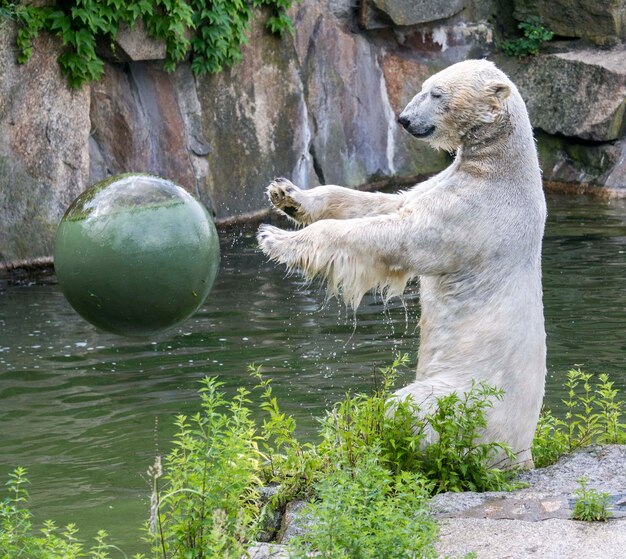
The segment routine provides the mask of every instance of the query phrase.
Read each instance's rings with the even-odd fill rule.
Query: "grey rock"
[[[392,114],[397,115],[420,90],[423,82],[431,75],[438,71],[438,66],[404,57],[391,53],[387,53],[379,60],[385,83],[386,102],[390,104]],[[450,161],[450,156],[446,152],[434,150],[424,142],[417,141],[413,138],[400,126],[396,126],[394,121],[391,126],[392,134],[389,140],[392,146],[393,160],[393,169],[396,175],[405,176],[427,175],[443,169]]]
[[[175,77],[163,71],[158,63],[139,63],[130,63],[127,67],[107,63],[105,74],[99,82],[93,84],[91,90],[91,162],[90,177],[93,182],[120,172],[148,172],[169,178],[192,192],[198,192],[198,181],[202,171],[191,160],[191,146],[193,133],[198,131],[186,118],[194,104],[184,96],[195,90],[193,78],[189,70],[179,69]]]
[[[193,192],[214,215],[215,207],[208,188],[209,180],[209,165],[207,156],[213,152],[213,148],[205,137],[202,125],[202,107],[199,99],[196,81],[189,65],[181,65],[171,76],[172,83],[177,99],[178,106],[182,119],[183,133],[187,146],[187,150],[191,167],[195,176]]]
[[[201,108],[201,125],[203,137],[213,150],[206,156],[208,171],[202,194],[211,197],[219,218],[255,211],[268,206],[264,188],[274,176],[286,176],[304,187],[317,184],[310,149],[311,126],[293,40],[290,36],[281,41],[265,33],[263,20],[253,22],[249,45],[243,50],[243,62],[217,75],[206,75],[196,78],[199,103]]]
[[[310,149],[319,182],[355,186],[405,173],[413,176],[419,174],[420,167],[425,172],[442,168],[442,157],[422,143],[416,141],[403,131],[396,121],[398,109],[391,101],[392,74],[397,77],[394,84],[404,80],[419,90],[419,84],[410,74],[415,68],[414,64],[397,65],[385,71],[385,50],[362,34],[355,34],[340,26],[313,2],[303,4],[297,12],[295,44],[305,90],[311,134]],[[407,98],[408,86],[397,97]],[[424,71],[417,75],[423,78]]]
[[[338,18],[343,19],[354,18],[361,2],[361,0],[326,0],[327,2],[329,12]]]
[[[573,494],[579,487],[578,481],[582,476],[588,479],[587,487],[612,494],[614,503],[618,503],[622,495],[626,495],[626,446],[614,445],[587,447],[586,449],[563,456],[556,464],[549,467],[522,472],[516,479],[527,486],[513,492],[457,493],[445,493],[435,496],[431,502],[431,509],[437,516],[456,517],[466,516],[484,518],[513,518],[530,521],[551,518],[570,518]],[[615,515],[621,517],[623,511],[616,510]]]
[[[530,470],[521,474],[518,479],[529,484],[529,488],[521,492],[572,493],[578,486],[577,480],[584,476],[589,480],[588,487],[612,493],[626,492],[626,446],[615,445],[585,447],[583,450],[566,455],[555,464],[545,468]]]
[[[166,46],[164,41],[157,40],[149,36],[142,20],[138,20],[132,28],[125,23],[121,23],[114,42],[115,47],[113,53],[120,61],[127,62],[147,61],[152,60],[164,60],[166,57]]]
[[[626,192],[626,140],[622,140],[616,147],[619,149],[618,154],[617,162],[610,170],[604,182],[604,186],[610,191],[618,192]]]
[[[501,57],[499,61],[518,87],[527,105],[533,126],[551,134],[556,134],[588,140],[604,142],[619,139],[626,129],[626,47],[621,46],[611,50],[587,49],[533,57],[520,60]]]
[[[248,548],[245,559],[288,559],[289,555],[288,555],[286,547],[281,545],[265,543],[257,543]]]
[[[293,501],[287,504],[283,517],[281,529],[276,540],[281,544],[285,544],[294,538],[301,537],[311,525],[312,519],[306,515],[304,511],[308,503],[305,501]]]
[[[129,171],[146,171],[168,176],[199,197],[222,221],[267,209],[264,187],[273,176],[286,176],[305,188],[324,182],[351,186],[396,181],[405,184],[446,167],[449,158],[409,136],[396,122],[396,116],[431,74],[461,59],[486,56],[493,48],[493,27],[488,21],[491,4],[486,0],[443,2],[384,2],[380,0],[306,0],[290,8],[296,33],[280,41],[265,32],[263,17],[255,21],[242,63],[219,75],[196,78],[185,63],[173,75],[162,72],[160,62],[107,63],[103,80],[77,90],[69,90],[55,60],[62,47],[59,41],[43,35],[36,42],[33,59],[25,66],[15,65],[15,29],[9,21],[0,28],[0,261],[51,255],[54,230],[65,208],[87,185],[112,174]],[[607,50],[582,49],[525,60],[498,59],[522,90],[537,128],[545,179],[573,188],[591,184],[626,196],[625,46]],[[372,33],[354,33],[358,6],[370,8],[394,28]],[[163,56],[123,46],[129,52],[117,60],[135,60]],[[421,11],[428,22],[408,25],[407,14]],[[599,12],[617,4],[604,0],[596,4]]]
[[[560,136],[552,136],[537,130],[536,135],[539,157],[544,179],[551,189],[601,191],[612,196],[618,196],[621,191],[626,191],[626,140],[596,144],[578,141]]]
[[[514,16],[521,21],[527,21],[534,17],[538,17],[543,24],[557,34],[566,37],[577,37],[589,39],[600,45],[613,45],[619,42],[620,38],[626,38],[626,0],[515,0],[515,7]]]
[[[435,21],[451,17],[464,9],[470,0],[363,0],[363,5],[361,17],[361,23],[367,28],[383,27],[386,21],[397,26],[408,26]],[[381,17],[379,12],[383,13],[387,18]]]
[[[279,488],[278,485],[269,485],[261,488],[259,496],[262,509],[262,516],[260,522],[261,526],[257,538],[259,542],[269,542],[274,540],[280,531],[284,512],[282,508],[278,508],[272,503],[272,499],[277,493]]]
[[[587,523],[556,519],[545,520],[544,522],[527,522],[512,520],[493,520],[470,518],[445,519],[440,522],[440,540],[436,547],[441,556],[460,556],[473,551],[478,559],[561,559],[570,558],[599,559],[618,559],[623,557],[626,546],[626,530],[623,521],[604,523]]]
[[[62,48],[60,40],[44,35],[35,40],[32,59],[25,65],[16,65],[14,44],[16,30],[12,22],[4,21],[0,30],[0,260],[30,259],[51,254],[53,238],[58,224],[66,208],[87,185],[89,167],[88,142],[90,127],[89,114],[90,100],[87,86],[77,90],[69,90],[56,60]]]
[[[512,556],[517,559],[579,557],[604,559],[621,557],[626,543],[626,507],[620,504],[626,497],[626,446],[591,447],[564,457],[555,465],[522,473],[518,479],[529,486],[514,492],[447,494],[438,495],[432,501],[432,510],[440,523],[440,538],[437,548],[442,555],[460,555],[474,551],[479,559],[493,559]],[[611,494],[612,519],[607,523],[588,523],[570,520],[575,500],[574,491],[579,488],[578,480],[584,476],[588,479],[588,487]]]
[[[319,16],[315,34],[310,43],[305,59],[301,61],[309,111],[312,116],[313,132],[312,145],[317,167],[321,171],[320,182],[353,186],[365,183],[375,177],[394,174],[393,161],[388,150],[397,126],[388,102],[382,98],[383,88],[382,75],[373,45],[363,36],[350,33],[334,25],[329,17]]]

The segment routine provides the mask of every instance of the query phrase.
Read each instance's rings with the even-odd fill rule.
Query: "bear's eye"
[[[430,93],[431,97],[437,99],[442,97],[442,95],[441,91],[437,90],[432,90]]]

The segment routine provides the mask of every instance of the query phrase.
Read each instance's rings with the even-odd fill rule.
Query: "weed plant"
[[[608,509],[610,502],[610,497],[608,493],[587,488],[588,479],[583,477],[578,480],[580,487],[573,493],[577,496],[574,508],[572,512],[572,518],[576,520],[587,521],[607,521],[611,514]]]
[[[562,401],[566,411],[564,420],[556,417],[547,409],[542,411],[533,443],[532,450],[535,466],[544,467],[554,463],[564,454],[592,444],[626,444],[626,423],[623,423],[624,403],[618,399],[618,391],[606,374],[600,374],[597,381],[593,384],[593,375],[577,369],[573,369],[568,372],[566,381],[567,397]]]
[[[346,558],[364,559],[395,558],[437,558],[433,545],[438,533],[436,524],[429,514],[428,505],[429,487],[422,475],[405,472],[394,475],[378,461],[379,453],[375,452],[362,456],[354,467],[345,464],[336,468],[316,485],[317,498],[303,510],[303,514],[311,520],[304,535],[290,543],[290,557],[297,559],[316,557],[325,559]]]
[[[247,391],[241,388],[233,399],[228,402],[219,388],[221,384],[213,379],[204,379],[200,391],[201,411],[190,418],[180,414],[175,422],[178,431],[174,438],[172,451],[165,458],[163,471],[159,456],[149,472],[152,479],[152,499],[151,516],[146,538],[150,545],[152,557],[209,558],[238,559],[245,554],[245,544],[254,538],[257,527],[261,464],[263,458],[258,448],[255,422],[251,418]]]
[[[60,531],[52,521],[45,521],[38,534],[34,529],[32,514],[27,507],[28,498],[26,470],[19,467],[9,474],[7,485],[9,496],[0,502],[0,559],[109,559],[111,551],[121,553],[118,547],[107,543],[107,533],[102,529],[96,535],[94,545],[87,549],[77,536],[78,532],[75,524],[69,524]]]
[[[486,426],[486,414],[496,401],[503,397],[502,391],[483,383],[474,384],[469,392],[460,395],[455,393],[437,399],[432,407],[421,409],[421,405],[410,398],[401,400],[394,397],[393,388],[399,367],[406,365],[407,357],[402,355],[389,367],[380,370],[380,379],[372,395],[348,395],[332,409],[322,421],[320,454],[328,456],[337,453],[340,463],[355,468],[362,454],[377,449],[380,464],[395,475],[405,472],[418,473],[428,480],[432,494],[447,491],[491,491],[509,489],[511,474],[493,466],[505,458],[515,459],[510,450],[505,444],[479,442],[481,432]]]
[[[539,19],[535,17],[526,22],[522,22],[518,24],[518,28],[523,31],[523,37],[513,40],[509,40],[502,43],[501,49],[506,55],[519,57],[526,56],[535,56],[539,54],[542,45],[553,38],[554,33],[541,24]]]

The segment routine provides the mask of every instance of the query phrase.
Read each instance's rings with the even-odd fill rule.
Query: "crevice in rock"
[[[311,156],[313,167],[313,169],[320,184],[324,184],[326,183],[323,170],[321,163],[316,155],[316,149],[312,141],[309,145],[309,153]]]
[[[540,128],[535,129],[551,137],[573,143],[583,146],[587,147],[591,147],[608,146],[615,145],[621,141],[621,138],[613,140],[595,140],[582,138],[575,136],[567,136],[561,133],[557,132],[551,133],[552,132],[547,132]]]

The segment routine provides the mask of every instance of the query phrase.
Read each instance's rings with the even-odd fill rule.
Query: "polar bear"
[[[418,404],[454,391],[464,393],[476,379],[503,388],[505,395],[490,412],[483,440],[509,443],[521,464],[532,466],[530,449],[543,398],[546,367],[546,352],[541,279],[541,249],[546,210],[536,149],[526,107],[515,85],[493,63],[483,60],[469,60],[452,65],[424,82],[423,87],[397,119],[409,133],[436,148],[457,152],[453,163],[442,172],[407,191],[394,194],[365,193],[328,184],[304,191],[283,178],[270,183],[267,193],[274,206],[305,227],[290,231],[263,224],[258,231],[258,243],[267,256],[310,278],[320,276],[327,280],[330,293],[341,295],[348,305],[357,306],[367,289],[379,289],[385,297],[401,295],[409,279],[419,277],[421,310],[419,351],[416,381],[396,392],[399,397],[411,395]]]

